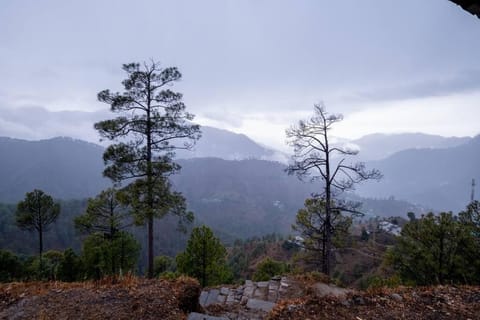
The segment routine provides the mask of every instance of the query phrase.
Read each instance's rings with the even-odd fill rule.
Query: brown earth
[[[200,288],[196,279],[182,278],[176,281],[158,280],[150,280],[132,277],[128,277],[121,280],[104,280],[100,282],[67,283],[55,282],[16,283],[0,284],[0,319],[154,319],[179,320],[186,319],[189,312],[198,311],[198,299]],[[480,286],[448,286],[384,289],[366,291],[344,290],[324,284],[320,285],[318,279],[296,278],[296,284],[289,288],[288,296],[279,302],[269,314],[261,317],[270,320],[303,319],[301,320],[330,319],[340,320],[345,319],[363,320],[372,319],[480,319]],[[213,305],[207,312],[215,315],[242,314],[225,305],[218,305],[216,311]]]
[[[451,286],[440,286],[425,288],[412,288],[380,289],[368,292],[349,292],[346,297],[320,297],[313,292],[304,297],[280,302],[270,313],[266,320],[302,319],[306,320],[327,319],[353,319],[357,320],[378,319],[433,319],[437,320],[448,319],[480,319],[480,287],[463,286],[459,287]]]
[[[183,278],[176,281],[152,280],[130,277],[120,281],[105,280],[101,282],[68,283],[54,282],[18,283],[0,284],[0,319],[168,319],[177,320],[186,319],[187,313],[196,310],[200,287],[197,281],[189,278]]]

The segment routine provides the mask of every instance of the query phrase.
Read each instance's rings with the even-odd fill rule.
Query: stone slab
[[[220,291],[217,289],[213,289],[209,291],[209,294],[207,300],[206,298],[205,306],[208,306],[212,304],[218,303],[218,301],[217,301]]]
[[[270,312],[273,308],[275,305],[275,303],[263,300],[257,299],[249,299],[246,306],[251,309],[261,310],[266,312]]]
[[[253,295],[255,288],[252,286],[247,286],[244,291],[243,294],[245,296],[249,298],[251,298]]]
[[[202,307],[205,306],[208,296],[208,291],[202,291],[199,298],[199,303]]]
[[[224,317],[219,317],[211,316],[204,314],[193,312],[194,313],[190,313],[187,319],[188,320],[228,320],[228,318]]]
[[[223,295],[228,295],[230,290],[228,290],[230,289],[226,287],[222,287],[220,290],[220,293]]]

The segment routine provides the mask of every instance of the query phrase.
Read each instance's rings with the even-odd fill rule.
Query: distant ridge
[[[234,133],[230,131],[207,126],[201,126],[202,138],[199,140],[191,151],[179,150],[176,153],[178,158],[188,159],[193,158],[215,157],[227,160],[234,160],[253,159],[279,161],[285,164],[288,159],[287,155],[281,152],[268,147],[263,146],[245,135]]]
[[[36,141],[31,141],[0,137],[0,201],[9,202],[15,202],[22,198],[26,192],[39,188],[56,197],[66,199],[87,197],[95,195],[98,191],[110,184],[106,179],[102,177],[103,165],[103,147],[92,143],[65,137],[60,137]]]
[[[467,143],[473,138],[469,137],[446,137],[435,135],[420,133],[385,134],[376,133],[374,134],[367,135],[350,142],[358,146],[360,150],[359,155],[361,159],[365,161],[385,159],[397,152],[409,149],[426,149],[424,148],[438,149],[454,147]]]
[[[393,196],[415,203],[421,203],[437,210],[457,212],[465,208],[470,198],[471,184],[472,179],[480,180],[480,135],[470,139],[467,143],[452,147],[435,149],[411,149],[398,152],[383,160],[367,162],[369,167],[374,167],[382,171],[384,178],[379,183],[360,186],[358,189],[361,195],[369,197],[384,197]]]

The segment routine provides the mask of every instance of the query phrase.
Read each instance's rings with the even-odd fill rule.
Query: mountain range
[[[194,211],[199,221],[206,223],[235,237],[250,236],[272,232],[288,232],[298,209],[303,206],[303,200],[318,189],[317,185],[300,181],[284,172],[285,164],[271,159],[279,157],[285,160],[285,155],[256,143],[246,136],[214,128],[202,127],[203,136],[191,154],[178,153],[178,161],[183,170],[171,179],[175,187],[185,195],[190,209]],[[420,134],[408,135],[374,135],[350,142],[357,145],[367,159],[367,166],[380,169],[384,175],[382,182],[368,182],[357,188],[356,192],[364,198],[364,210],[373,215],[405,215],[407,211],[424,211],[428,208],[457,211],[463,209],[469,200],[471,179],[480,179],[480,171],[477,165],[480,159],[480,137],[470,138],[445,138]],[[66,199],[79,199],[93,196],[112,184],[101,175],[104,166],[102,159],[103,147],[90,143],[69,138],[58,138],[36,141],[30,141],[8,138],[0,138],[0,202],[14,203],[22,199],[26,192],[39,188],[57,198]],[[383,150],[377,153],[375,146]]]
[[[377,168],[383,173],[384,177],[379,183],[360,186],[357,191],[360,195],[368,197],[394,197],[407,200],[411,202],[424,205],[437,210],[457,212],[465,208],[470,199],[472,190],[472,178],[479,182],[480,176],[480,135],[466,141],[466,143],[446,148],[434,149],[430,148],[418,149],[409,149],[398,152],[385,159],[367,162],[367,166]]]

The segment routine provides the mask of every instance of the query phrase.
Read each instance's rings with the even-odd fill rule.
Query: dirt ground
[[[186,319],[189,311],[198,311],[198,299],[200,287],[195,279],[183,278],[176,281],[152,280],[130,277],[120,281],[106,280],[99,282],[85,282],[71,283],[49,282],[17,283],[0,284],[0,319],[155,319],[178,320]],[[299,286],[291,286],[291,297],[280,301],[269,314],[261,317],[270,320],[282,320],[299,319],[303,320],[326,319],[352,319],[357,320],[378,319],[480,319],[480,287],[466,286],[444,286],[416,288],[401,287],[393,289],[380,289],[364,292],[352,290],[341,290],[337,288],[333,292],[327,285],[317,286],[299,282]],[[226,315],[235,310],[218,310],[214,313]]]
[[[368,292],[350,292],[344,297],[320,297],[314,293],[309,294],[305,297],[283,301],[274,308],[267,318],[268,320],[301,319],[307,320],[322,319],[353,319],[357,320],[378,319],[433,319],[437,320],[448,319],[480,319],[480,287],[460,286],[437,286],[437,287],[381,289]]]
[[[159,280],[148,280],[136,278],[129,278],[113,283],[106,280],[102,283],[87,282],[83,283],[63,283],[57,282],[35,283],[13,283],[0,285],[0,319],[168,319],[177,320],[186,319],[188,309],[196,307],[196,301],[193,307],[188,304],[198,299],[200,288],[197,281],[187,278],[175,282]]]

